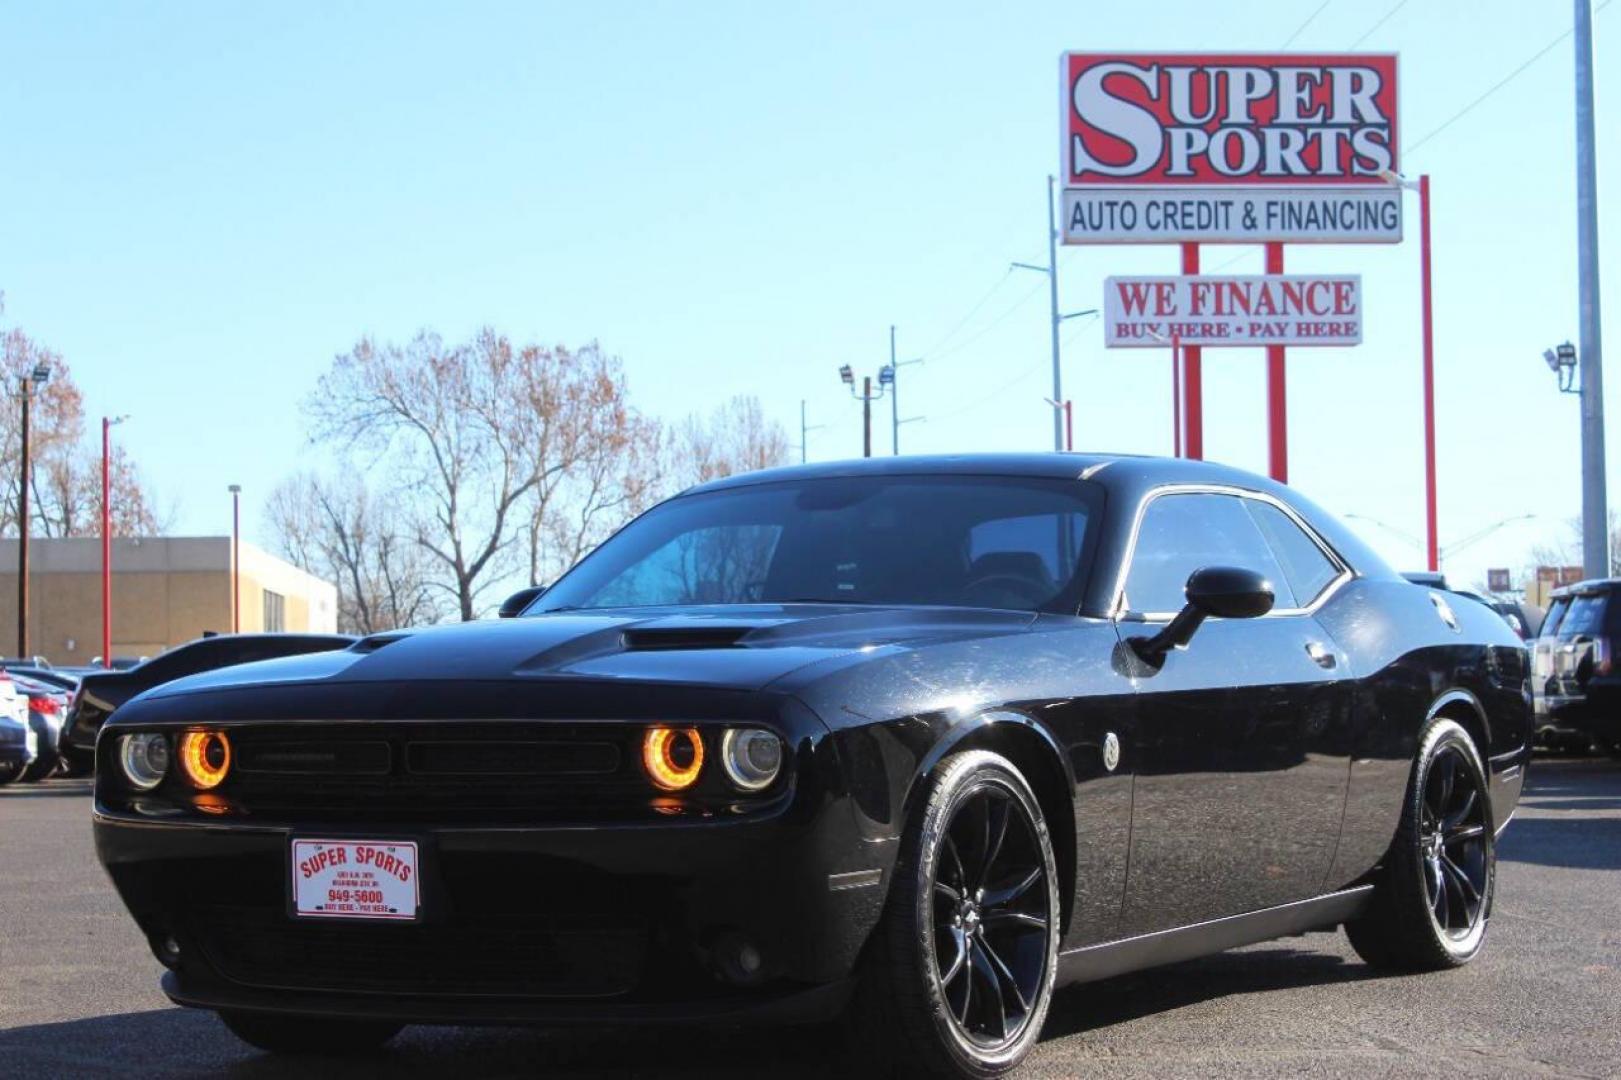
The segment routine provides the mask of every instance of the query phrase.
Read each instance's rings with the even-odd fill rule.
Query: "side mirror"
[[[1274,594],[1271,584],[1263,575],[1247,569],[1217,566],[1201,568],[1191,574],[1185,587],[1186,605],[1160,632],[1149,638],[1131,638],[1131,643],[1138,656],[1157,670],[1171,649],[1185,646],[1205,619],[1211,617],[1231,619],[1260,617],[1273,608]]]
[[[536,585],[517,591],[505,599],[500,606],[497,613],[498,618],[512,618],[519,615],[537,598],[546,591],[547,585]]]

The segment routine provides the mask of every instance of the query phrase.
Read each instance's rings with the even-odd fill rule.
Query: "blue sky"
[[[1045,260],[1044,177],[1058,165],[1056,56],[1063,50],[1277,50],[1322,0],[1228,4],[1167,0],[1157,4],[657,4],[3,5],[6,168],[0,170],[0,317],[65,353],[85,391],[88,415],[133,414],[118,433],[187,534],[229,529],[228,483],[244,485],[245,535],[260,541],[261,499],[282,476],[311,461],[298,408],[332,358],[364,333],[401,340],[425,325],[457,337],[488,323],[522,340],[578,344],[595,338],[624,359],[641,407],[672,419],[734,393],[753,393],[797,436],[800,399],[808,400],[813,460],[860,453],[859,410],[836,380],[840,363],[875,373],[896,323],[902,357],[927,357],[901,374],[907,451],[1046,448],[1050,438],[1045,279],[1006,266]],[[1579,510],[1577,399],[1557,394],[1539,353],[1576,332],[1572,49],[1567,40],[1472,113],[1403,158],[1404,172],[1434,174],[1442,544],[1514,515],[1537,513],[1450,560],[1454,576],[1473,581],[1489,565],[1514,565]],[[1403,246],[1290,249],[1288,269],[1362,273],[1368,314],[1363,346],[1290,352],[1291,480],[1325,505],[1423,533],[1416,200]],[[1571,25],[1570,4],[1498,0],[1409,0],[1359,46],[1400,53],[1402,119],[1409,147]],[[1065,389],[1077,399],[1077,446],[1154,453],[1170,451],[1169,359],[1157,351],[1105,350],[1095,319],[1066,328]],[[1208,456],[1265,470],[1264,360],[1258,350],[1206,351]],[[1621,68],[1621,12],[1596,16],[1601,211],[1608,297],[1618,286],[1621,131],[1604,74]],[[1075,248],[1059,253],[1064,308],[1096,307],[1108,274],[1176,272],[1175,249]],[[1330,0],[1292,42],[1295,50],[1344,50],[1397,3]],[[1621,367],[1609,378],[1610,474],[1621,477]],[[1205,269],[1260,272],[1258,248],[1207,249]],[[1388,532],[1361,525],[1393,562],[1417,566],[1422,552]],[[1621,357],[1621,304],[1609,304],[1612,356]]]

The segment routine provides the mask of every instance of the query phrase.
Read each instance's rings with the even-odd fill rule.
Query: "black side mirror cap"
[[[545,592],[548,586],[542,585],[535,585],[518,591],[512,594],[503,601],[498,610],[497,614],[498,618],[512,618],[519,615],[537,598]]]
[[[1185,646],[1205,619],[1209,617],[1232,619],[1261,617],[1271,611],[1275,598],[1273,586],[1262,574],[1244,568],[1216,566],[1200,568],[1191,574],[1185,586],[1186,605],[1160,632],[1151,637],[1129,639],[1139,658],[1157,670],[1163,664],[1165,656],[1174,648]]]

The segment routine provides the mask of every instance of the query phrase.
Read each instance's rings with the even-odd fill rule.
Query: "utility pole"
[[[872,377],[863,376],[861,392],[856,391],[853,370],[850,365],[842,365],[839,370],[841,379],[850,389],[852,396],[862,402],[863,410],[863,457],[872,457],[871,403],[875,398],[884,396],[886,380],[881,378],[879,391],[875,395],[872,388]]]
[[[1584,575],[1590,579],[1610,576],[1606,490],[1602,386],[1599,245],[1597,216],[1595,117],[1592,59],[1591,0],[1575,0],[1575,24],[1574,28],[1576,104],[1579,326],[1582,432],[1583,544]]]
[[[1056,257],[1058,232],[1056,224],[1055,199],[1055,178],[1049,174],[1047,178],[1048,239],[1049,255],[1048,269],[1050,298],[1052,367],[1053,380],[1052,400],[1060,401],[1066,400],[1062,392],[1060,354],[1060,326],[1063,319],[1059,309]],[[1053,447],[1056,452],[1064,449],[1062,420],[1055,410],[1053,420]]]
[[[922,417],[912,417],[904,420],[899,417],[898,402],[898,367],[922,363],[922,357],[904,361],[898,361],[896,351],[896,327],[890,325],[890,363],[879,370],[880,396],[886,388],[891,396],[892,408],[892,455],[898,456],[898,437],[899,427],[904,423],[922,419]]]
[[[807,418],[807,400],[801,399],[801,441],[799,445],[801,452],[801,464],[807,463],[808,432],[812,430],[818,430],[826,425],[808,425]]]
[[[1053,386],[1051,401],[1066,401],[1062,391],[1060,329],[1064,321],[1081,316],[1097,314],[1097,309],[1089,309],[1063,314],[1059,308],[1056,254],[1059,234],[1056,223],[1055,196],[1056,178],[1050,174],[1047,179],[1048,240],[1049,258],[1046,266],[1017,262],[1010,263],[1011,267],[1045,273],[1049,279],[1049,289]],[[1053,449],[1058,452],[1065,449],[1065,423],[1059,412],[1055,408],[1053,422]]]

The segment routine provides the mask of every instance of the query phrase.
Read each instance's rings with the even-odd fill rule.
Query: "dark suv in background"
[[[1616,653],[1621,643],[1621,577],[1582,582],[1555,590],[1533,649],[1532,674],[1534,721],[1539,742],[1552,748],[1571,750],[1599,749],[1621,757],[1621,674]]]

